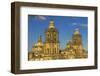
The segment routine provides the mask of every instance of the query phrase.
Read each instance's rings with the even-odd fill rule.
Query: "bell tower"
[[[32,49],[32,51],[35,55],[39,55],[43,53],[43,44],[41,36],[40,35],[36,44],[35,43]]]
[[[79,45],[77,46],[82,45],[82,40],[80,32],[78,28],[76,29],[75,30],[72,38],[73,40],[73,44],[75,45]]]
[[[73,47],[76,51],[76,53],[81,54],[78,52],[82,52],[83,48],[82,41],[81,33],[80,33],[79,29],[75,29],[72,39],[73,43]],[[78,55],[77,54],[77,56],[78,56]]]
[[[44,46],[45,50],[45,54],[50,55],[54,55],[59,53],[59,48],[60,44],[59,46],[59,40],[58,31],[55,27],[55,24],[53,20],[51,20],[49,24],[49,26],[47,30],[46,28],[45,35],[45,42]]]

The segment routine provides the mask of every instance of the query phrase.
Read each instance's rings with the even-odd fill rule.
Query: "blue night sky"
[[[86,49],[88,48],[87,44],[88,40],[87,41],[88,37],[88,17],[84,17],[68,16],[52,16],[36,15],[28,15],[28,49],[30,52],[32,47],[37,41],[39,36],[41,35],[42,37],[43,43],[45,40],[45,35],[44,33],[47,28],[48,28],[50,20],[54,20],[55,24],[55,27],[58,29],[59,33],[60,48],[63,49],[66,47],[66,42],[67,44],[70,39],[71,41],[72,35],[73,33],[76,28],[79,28],[80,31],[82,36],[83,47]]]

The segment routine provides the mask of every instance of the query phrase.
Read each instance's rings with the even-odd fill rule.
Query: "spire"
[[[38,39],[38,43],[37,41],[36,46],[43,46],[41,35],[40,35]]]
[[[41,34],[38,39],[38,42],[42,42]]]
[[[80,32],[78,28],[76,28],[74,32],[74,35],[80,34]]]
[[[55,28],[54,23],[53,19],[52,21],[51,19],[49,26],[49,28]]]

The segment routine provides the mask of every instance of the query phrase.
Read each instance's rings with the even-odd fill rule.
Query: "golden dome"
[[[39,42],[35,45],[39,46],[43,46],[43,43]]]

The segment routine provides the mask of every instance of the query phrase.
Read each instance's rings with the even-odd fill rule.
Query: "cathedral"
[[[87,50],[83,47],[82,42],[82,37],[80,32],[79,29],[75,29],[71,40],[67,43],[65,49],[61,50],[63,49],[60,49],[59,33],[60,32],[56,29],[55,24],[53,20],[51,20],[49,24],[49,27],[45,30],[44,34],[45,32],[45,40],[43,43],[41,35],[39,37],[37,41],[38,42],[34,44],[32,48],[32,51],[28,53],[28,60],[40,61],[41,60],[49,60],[64,59],[76,59],[83,58],[87,58]]]

